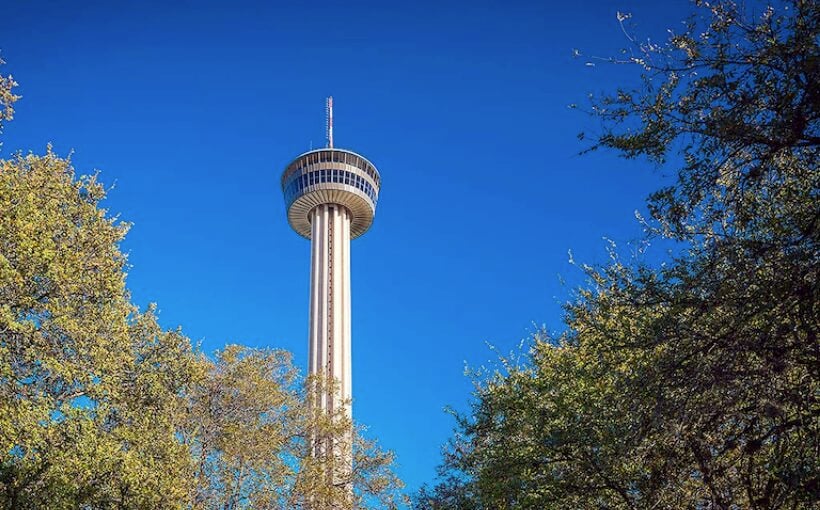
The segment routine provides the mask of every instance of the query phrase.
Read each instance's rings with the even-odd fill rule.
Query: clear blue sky
[[[323,143],[324,97],[335,96],[335,144],[365,154],[381,171],[383,186],[373,229],[352,244],[354,414],[384,446],[397,452],[399,472],[412,490],[433,478],[440,450],[455,425],[443,407],[466,408],[471,387],[462,370],[495,358],[486,343],[508,352],[540,325],[561,330],[561,307],[582,277],[567,261],[570,248],[578,262],[600,262],[606,258],[604,236],[622,244],[641,236],[633,214],[664,178],[645,165],[602,153],[580,156],[579,130],[594,130],[599,122],[567,106],[628,78],[628,70],[572,58],[573,47],[589,55],[613,55],[626,43],[614,16],[618,10],[632,13],[640,31],[659,39],[690,10],[686,1],[595,1],[563,2],[201,2],[5,2],[0,45],[6,66],[20,84],[16,119],[5,127],[3,155],[16,150],[42,152],[49,141],[61,155],[70,153],[80,174],[100,169],[103,182],[115,185],[105,207],[135,225],[124,244],[131,266],[127,283],[139,305],[158,302],[164,326],[178,326],[210,352],[230,342],[289,349],[300,367],[306,367],[309,243],[288,229],[279,181],[282,169],[297,154]]]

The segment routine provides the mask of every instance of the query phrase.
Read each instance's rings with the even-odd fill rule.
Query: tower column
[[[351,362],[350,292],[350,212],[346,207],[336,204],[328,203],[319,205],[310,211],[311,234],[311,279],[309,325],[309,373],[338,385],[338,392],[324,392],[316,404],[330,414],[343,406],[349,417],[351,412],[349,401],[352,393]]]

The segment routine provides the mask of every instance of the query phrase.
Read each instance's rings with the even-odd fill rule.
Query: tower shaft
[[[351,367],[350,278],[350,237],[351,215],[347,208],[337,204],[327,203],[318,205],[310,212],[311,234],[311,269],[309,343],[309,374],[318,376],[327,383],[338,384],[337,391],[325,390],[319,397],[317,405],[331,415],[344,405],[346,415],[350,416],[350,400],[352,392]]]

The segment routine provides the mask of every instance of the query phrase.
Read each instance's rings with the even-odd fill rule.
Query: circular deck
[[[289,223],[294,230],[305,238],[311,238],[310,211],[320,204],[338,204],[348,209],[351,214],[351,238],[355,238],[365,233],[370,227],[373,221],[381,183],[379,174],[374,165],[365,158],[351,151],[333,148],[324,148],[305,153],[299,156],[285,168],[281,180]]]

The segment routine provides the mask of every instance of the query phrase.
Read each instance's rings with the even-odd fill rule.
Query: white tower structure
[[[327,147],[303,153],[286,166],[281,178],[289,224],[300,235],[311,240],[311,252],[309,334],[309,373],[337,383],[340,391],[334,395],[326,391],[315,404],[328,413],[334,413],[343,405],[350,417],[349,401],[352,395],[351,358],[350,240],[360,236],[368,230],[373,221],[381,183],[379,174],[374,165],[362,156],[351,151],[333,147],[333,97],[327,99]]]

